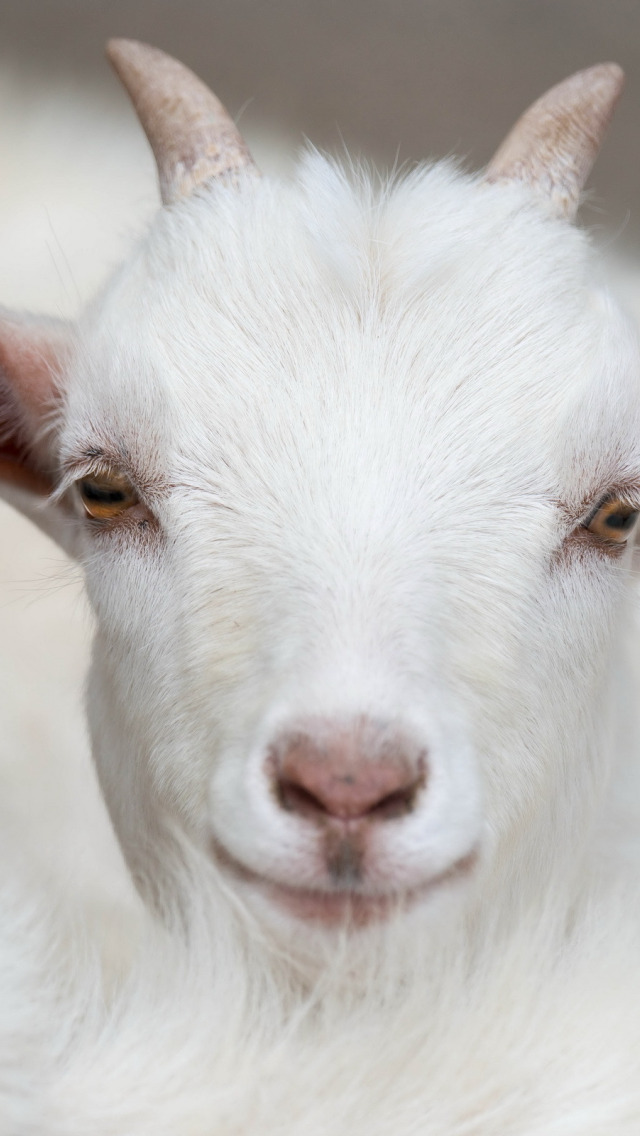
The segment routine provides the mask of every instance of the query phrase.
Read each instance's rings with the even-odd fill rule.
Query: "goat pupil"
[[[93,501],[97,503],[110,504],[121,503],[124,499],[124,494],[120,489],[100,487],[94,483],[86,481],[82,483],[82,490],[84,495],[89,501]]]
[[[617,530],[626,531],[632,527],[638,515],[637,511],[633,511],[625,515],[619,512],[610,514],[606,519],[606,525]]]

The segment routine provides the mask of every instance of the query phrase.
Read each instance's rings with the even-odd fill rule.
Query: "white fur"
[[[23,943],[20,966],[32,983],[21,988],[20,1019],[26,1040],[18,1050],[15,1031],[1,1045],[11,1057],[11,1109],[39,1120],[23,1129],[5,1121],[6,1133],[45,1131],[53,1136],[121,1136],[186,1136],[255,1132],[284,1136],[333,1132],[386,1136],[390,1131],[448,1136],[606,1136],[633,1136],[638,1126],[638,923],[629,913],[629,894],[596,892],[575,899],[558,884],[550,896],[522,909],[516,929],[487,920],[480,942],[468,926],[459,930],[455,950],[441,939],[411,938],[396,925],[358,942],[341,937],[324,960],[323,978],[311,988],[292,960],[274,955],[256,927],[237,917],[219,893],[215,920],[201,912],[188,943],[154,929],[140,947],[140,960],[119,990],[102,992],[95,967],[75,948],[74,965],[75,995],[52,984],[50,952],[38,970],[34,947],[25,965]],[[10,956],[14,998],[16,954]]]
[[[488,186],[442,163],[386,185],[310,154],[288,187],[266,180],[236,192],[215,185],[159,215],[147,236],[79,324],[63,410],[51,431],[68,484],[96,465],[95,450],[113,450],[146,494],[159,528],[95,532],[78,515],[53,521],[82,564],[97,625],[88,712],[99,778],[127,861],[153,911],[125,979],[99,979],[95,962],[75,953],[75,980],[38,957],[36,929],[29,981],[42,1000],[30,1065],[41,1086],[10,1101],[38,1100],[52,1136],[112,1133],[434,1133],[440,1136],[637,1133],[640,1122],[637,854],[638,810],[634,668],[637,658],[631,548],[620,560],[569,539],[596,501],[622,482],[640,496],[640,391],[637,334],[601,282],[586,234],[543,215],[521,186]],[[318,928],[282,914],[263,886],[231,876],[211,845],[275,883],[326,889],[310,830],[275,806],[264,777],[264,753],[278,730],[305,718],[343,720],[365,714],[398,723],[429,748],[431,777],[416,812],[380,831],[367,892],[380,895],[432,884],[421,903],[368,930]],[[473,851],[478,858],[464,878],[439,878]],[[11,974],[19,951],[9,934],[0,971]],[[8,926],[24,901],[10,898]]]
[[[264,753],[279,728],[307,716],[332,719],[368,714],[399,722],[429,747],[430,785],[415,813],[382,831],[372,888],[420,886],[478,847],[481,861],[467,903],[501,878],[503,895],[529,886],[536,861],[536,887],[570,857],[590,826],[627,726],[609,691],[629,566],[591,549],[560,557],[564,540],[609,486],[638,475],[640,442],[636,335],[594,277],[585,235],[539,214],[522,189],[483,186],[440,165],[377,192],[364,177],[355,184],[314,156],[288,191],[266,182],[239,194],[215,188],[160,216],[150,236],[87,317],[70,377],[61,440],[62,459],[80,476],[82,455],[115,446],[148,493],[163,536],[97,536],[79,523],[74,536],[99,628],[91,681],[90,716],[98,771],[117,831],[136,874],[170,872],[169,819],[201,847],[214,837],[243,865],[285,883],[321,886],[308,832],[274,805],[263,772]]]

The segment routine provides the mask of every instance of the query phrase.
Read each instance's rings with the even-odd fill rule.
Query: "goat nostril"
[[[286,778],[276,780],[276,793],[279,804],[286,811],[295,812],[303,816],[312,816],[318,813],[330,814],[321,799],[302,786]]]
[[[368,815],[375,819],[389,820],[398,818],[411,812],[415,805],[418,793],[424,782],[424,777],[418,777],[412,785],[405,788],[391,792],[368,810]]]
[[[393,752],[379,744],[376,752],[375,739],[361,750],[352,743],[345,731],[329,739],[325,737],[321,746],[311,736],[297,734],[283,737],[281,744],[270,752],[269,759],[274,793],[282,809],[317,822],[326,821],[383,821],[401,818],[414,810],[418,796],[426,781],[426,755],[420,751],[412,753],[406,741],[394,738]]]
[[[286,776],[277,778],[275,788],[278,802],[283,809],[313,819],[323,817],[345,820],[356,820],[367,819],[384,821],[396,819],[413,811],[418,794],[424,783],[424,776],[420,775],[408,785],[372,799],[372,795],[368,793],[363,794],[356,778],[352,776],[337,779],[331,787],[319,787],[317,792]]]

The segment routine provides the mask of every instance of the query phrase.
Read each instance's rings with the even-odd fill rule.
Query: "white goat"
[[[106,999],[93,972],[82,965],[66,1004],[32,928],[32,961],[20,959],[40,1003],[24,1031],[42,1117],[11,1118],[11,1133],[231,1133],[636,1134],[640,1128],[640,1002],[635,840],[639,807],[634,690],[632,535],[640,504],[640,355],[635,331],[598,279],[588,238],[570,223],[622,81],[615,65],[597,66],[561,84],[528,110],[480,179],[442,163],[383,185],[309,154],[291,187],[260,180],[238,132],[216,99],[183,67],[151,48],[117,40],[110,50],[154,148],[165,206],[147,237],[77,327],[5,315],[0,334],[1,471],[10,497],[81,560],[97,624],[89,694],[89,717],[98,776],[127,861],[149,909],[163,916],[144,935],[126,982]],[[6,971],[11,976],[17,947],[8,941]]]

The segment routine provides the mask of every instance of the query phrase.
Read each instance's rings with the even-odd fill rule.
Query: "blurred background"
[[[133,116],[103,57],[104,40],[113,34],[147,40],[179,57],[208,81],[236,117],[266,171],[286,171],[305,136],[320,147],[339,151],[345,146],[384,165],[455,153],[475,167],[484,164],[520,111],[548,87],[575,70],[609,58],[622,63],[629,82],[594,175],[585,223],[605,230],[622,248],[640,247],[640,0],[2,0],[0,7],[0,257],[11,270],[0,268],[0,302],[55,305],[69,311],[97,282],[109,262],[121,255],[123,242],[155,205],[154,172]],[[26,281],[19,263],[39,268]]]
[[[577,68],[611,57],[622,64],[630,75],[630,90],[619,116],[599,182],[618,208],[627,207],[640,191],[640,149],[637,145],[637,95],[640,88],[640,5],[637,0],[2,0],[2,57],[34,71],[43,81],[73,78],[80,96],[87,82],[105,87],[111,82],[101,52],[108,35],[124,35],[151,41],[185,61],[214,86],[235,114],[243,107],[243,123],[250,132],[275,126],[294,147],[305,133],[321,146],[336,146],[341,138],[383,161],[393,161],[399,146],[402,159],[461,150],[476,165],[486,161],[516,112],[547,87]]]
[[[470,167],[483,166],[521,111],[547,88],[576,70],[612,58],[627,70],[628,84],[592,178],[582,221],[599,232],[605,244],[640,267],[640,0],[0,0],[0,305],[73,316],[127,249],[157,207],[155,172],[148,148],[126,97],[104,59],[103,46],[109,35],[147,40],[177,56],[207,81],[235,115],[264,172],[286,173],[304,139],[339,154],[345,147],[384,166],[451,154],[460,154]],[[90,768],[82,711],[82,686],[91,628],[78,573],[57,548],[16,513],[0,503],[0,827],[19,830],[22,844],[74,894],[95,897],[122,894],[121,866]],[[632,267],[630,296],[640,314],[640,274]]]

